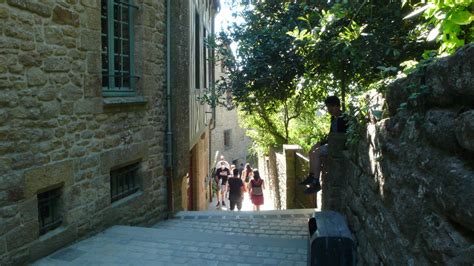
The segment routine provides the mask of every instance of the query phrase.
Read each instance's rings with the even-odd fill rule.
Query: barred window
[[[38,206],[38,212],[39,230],[40,236],[60,226],[62,222],[62,216],[60,208],[60,204],[61,188],[51,190],[37,194]]]
[[[104,96],[131,96],[135,95],[135,84],[137,76],[135,76],[134,69],[133,47],[134,41],[133,21],[134,11],[138,8],[132,4],[132,0],[101,0],[101,39],[102,47],[101,51],[102,61],[102,84]]]
[[[134,164],[130,165],[114,170],[113,169],[110,173],[111,202],[113,202],[126,197],[138,191],[139,190],[138,177],[137,172],[138,174],[139,163]]]

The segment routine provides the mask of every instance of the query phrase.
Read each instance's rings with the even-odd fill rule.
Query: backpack
[[[262,184],[261,182],[261,184],[257,186],[258,185],[252,185],[252,195],[257,196],[263,195]]]

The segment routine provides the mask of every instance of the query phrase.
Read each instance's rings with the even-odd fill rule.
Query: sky
[[[231,2],[234,0],[220,0],[221,8],[215,19],[215,34],[227,29],[227,27],[233,23],[233,22],[240,23],[244,22],[243,18],[239,17],[240,16],[235,17],[231,14],[237,11],[242,11],[244,7],[238,6],[234,6],[232,10],[231,7]],[[232,52],[233,51],[234,55],[236,54],[237,44],[232,42],[231,47]]]
[[[215,22],[215,26],[216,32],[220,32],[233,22],[242,21],[242,19],[236,18],[232,16],[232,12],[230,5],[230,0],[221,0],[221,8],[219,13],[217,14]]]

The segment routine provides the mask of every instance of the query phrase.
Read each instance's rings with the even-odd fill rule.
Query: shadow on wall
[[[466,46],[453,56],[441,59],[421,71],[389,85],[386,97],[390,117],[368,125],[360,142],[341,158],[333,158],[328,161],[329,172],[323,177],[323,209],[331,209],[345,213],[358,242],[358,253],[362,265],[382,264],[395,265],[407,264],[416,265],[436,264],[447,265],[470,265],[474,260],[474,163],[474,73],[474,43]],[[415,89],[421,87],[428,88],[428,92],[417,97],[410,97]],[[405,101],[407,108],[396,110]],[[372,98],[376,101],[384,100],[380,95]]]

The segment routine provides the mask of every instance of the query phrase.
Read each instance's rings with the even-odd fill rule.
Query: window
[[[60,210],[60,200],[61,192],[60,188],[55,189],[44,192],[37,195],[38,203],[38,212],[39,230],[40,236],[60,226],[62,222],[62,216]]]
[[[138,8],[131,4],[132,0],[101,0],[101,40],[102,46],[101,50],[102,62],[102,84],[104,96],[131,96],[135,95],[135,87],[136,77],[134,71],[133,53],[134,49],[133,44],[134,35],[133,28],[133,11]]]
[[[204,88],[208,88],[208,73],[207,69],[209,64],[208,65],[207,50],[206,45],[204,45],[202,46],[203,50],[203,55],[204,69],[203,67],[204,75]],[[206,29],[203,26],[203,40],[205,41],[207,37]]]
[[[200,52],[201,48],[200,35],[200,17],[198,13],[196,11],[195,16],[195,24],[194,31],[195,29],[194,38],[194,53],[195,67],[194,65],[195,71],[195,88],[200,90],[201,86],[201,76],[200,78],[201,72],[201,63],[200,59],[201,54]]]
[[[224,130],[224,148],[226,149],[230,149],[232,147],[231,138],[231,134],[232,130],[230,129],[228,130]]]
[[[130,165],[111,171],[110,176],[111,197],[111,201],[113,202],[126,197],[138,191],[139,189],[137,172],[138,174],[139,163],[134,164]]]

